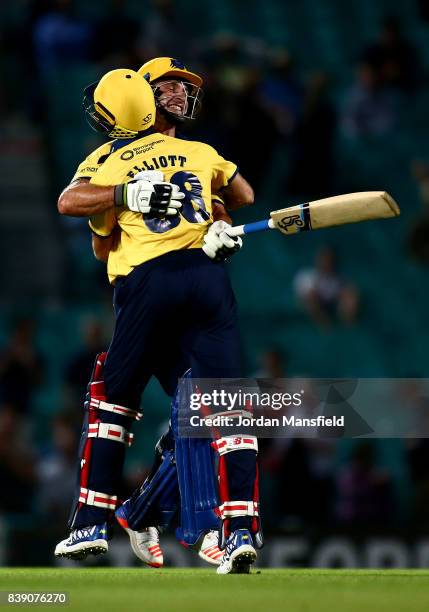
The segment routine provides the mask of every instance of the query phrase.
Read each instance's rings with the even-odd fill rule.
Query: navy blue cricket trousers
[[[104,377],[108,401],[132,408],[138,408],[143,389],[152,375],[157,377],[166,393],[172,396],[177,385],[177,379],[191,366],[193,377],[239,377],[241,373],[241,360],[235,297],[232,290],[225,264],[212,262],[200,248],[170,252],[140,265],[127,276],[117,280],[114,293],[116,320],[115,330],[104,369]]]
[[[117,279],[114,292],[114,301],[116,320],[114,333],[103,371],[107,402],[135,409],[140,406],[141,396],[150,377],[156,376],[166,393],[173,396],[178,380],[188,368],[192,367],[192,376],[202,378],[241,377],[241,358],[236,303],[225,264],[212,262],[200,248],[171,252],[137,266],[128,276]],[[101,439],[94,439],[88,488],[110,494],[118,494],[121,488],[122,472],[125,456],[125,445]],[[235,499],[250,499],[255,477],[255,460],[253,451],[244,451],[227,456],[234,476],[230,484]],[[104,522],[109,515],[108,510],[86,505],[74,505],[69,525],[74,528]],[[100,418],[131,429],[131,420],[119,415],[100,412]]]

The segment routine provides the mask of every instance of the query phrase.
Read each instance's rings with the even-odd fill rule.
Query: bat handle
[[[233,236],[241,236],[249,234],[263,231],[274,228],[274,224],[272,219],[263,220],[246,224],[245,225],[235,226],[227,230],[228,235]]]

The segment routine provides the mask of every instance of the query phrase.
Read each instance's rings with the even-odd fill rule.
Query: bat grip
[[[268,219],[254,222],[239,226],[235,226],[227,230],[227,234],[231,236],[241,236],[253,233],[264,231],[273,228],[274,226],[272,219]]]

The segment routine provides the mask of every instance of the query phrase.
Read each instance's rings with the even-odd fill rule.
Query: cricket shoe
[[[68,538],[63,540],[56,545],[55,552],[55,556],[66,557],[78,561],[86,558],[90,554],[96,555],[108,552],[108,545],[109,531],[107,523],[103,524],[74,529],[70,534]]]
[[[248,574],[252,563],[256,560],[257,555],[250,532],[246,529],[238,529],[231,534],[226,543],[225,551],[220,564],[217,570],[217,574]]]
[[[201,546],[198,552],[199,557],[208,563],[214,565],[219,566],[223,553],[219,548],[218,544],[219,536],[218,531],[210,530],[204,537],[202,541]]]
[[[140,531],[134,531],[129,526],[127,518],[127,502],[126,502],[116,510],[115,515],[118,522],[124,529],[127,533],[130,539],[131,548],[137,557],[146,564],[152,567],[159,568],[163,566],[163,554],[160,547],[159,536],[159,530],[155,527],[148,527]]]

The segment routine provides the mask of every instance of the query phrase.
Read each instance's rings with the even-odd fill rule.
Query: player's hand
[[[202,248],[206,255],[215,261],[223,261],[241,249],[243,244],[240,236],[229,236],[227,232],[231,225],[230,225],[224,221],[216,221],[209,227],[208,231],[204,237],[204,244]]]
[[[155,217],[162,218],[166,216],[176,216],[182,206],[181,200],[186,196],[180,191],[178,186],[164,181],[162,172],[152,171],[148,171],[139,173],[136,178],[129,182],[115,187],[115,206],[119,207],[123,206],[134,212],[149,214]],[[142,177],[146,174],[146,178]]]
[[[164,174],[159,170],[146,170],[142,171],[135,175],[133,180],[146,180],[153,184],[165,184],[164,178]],[[170,204],[168,208],[166,213],[163,213],[162,210],[158,211],[154,210],[145,210],[141,212],[150,212],[155,216],[163,217],[168,215],[171,216],[177,214],[182,205],[179,200],[183,198],[181,193],[180,197],[174,197],[174,202]],[[179,193],[178,188],[176,191]],[[175,184],[174,187],[178,187]]]
[[[141,171],[134,176],[133,180],[146,180],[152,183],[164,182],[164,173],[159,170],[144,170],[146,171]]]

